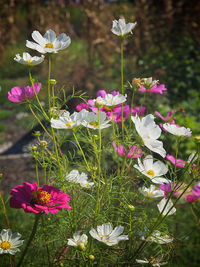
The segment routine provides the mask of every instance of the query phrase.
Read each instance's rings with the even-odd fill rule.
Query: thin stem
[[[121,87],[122,95],[124,95],[124,85],[123,70],[123,37],[121,40]],[[122,103],[121,109],[122,129],[122,135],[124,138],[124,127],[123,112],[123,105]]]
[[[37,94],[34,87],[33,78],[32,79],[30,68],[29,70],[29,76],[33,90],[34,90],[35,96],[37,101],[44,116],[48,121],[49,119],[49,118],[45,111],[44,110],[40,102]]]
[[[35,159],[36,167],[36,177],[38,186],[39,188],[39,179],[38,170],[38,166],[37,159]]]
[[[62,175],[61,165],[60,162],[58,152],[57,144],[54,132],[54,129],[51,127],[53,139],[55,150],[57,160],[59,167],[61,177]]]
[[[52,139],[53,139],[53,138],[46,129],[45,127],[40,120],[36,114],[33,110],[30,104],[31,103],[28,104],[31,111],[33,115],[41,126],[47,135]]]
[[[74,137],[78,146],[80,151],[81,151],[83,158],[87,167],[87,170],[90,171],[90,168],[87,161],[84,153],[77,138],[75,133],[74,130],[72,130],[73,134]]]
[[[32,232],[27,243],[25,248],[17,265],[17,267],[20,267],[28,250],[29,247],[36,233],[39,220],[42,214],[43,213],[38,213],[40,214],[36,214],[35,217],[35,221],[33,227]]]
[[[43,162],[44,176],[44,184],[46,184],[46,165],[44,155],[44,151],[42,148],[42,158]]]
[[[73,221],[74,227],[76,230],[76,209],[75,200],[74,187],[72,190],[72,199],[73,213]]]
[[[9,219],[8,218],[6,209],[2,194],[1,193],[0,191],[0,196],[2,204],[4,216],[5,216],[8,227],[9,229],[10,227]]]
[[[51,72],[51,56],[49,53],[49,65],[48,80],[48,94],[49,108],[49,112],[51,118],[51,101],[50,86]]]

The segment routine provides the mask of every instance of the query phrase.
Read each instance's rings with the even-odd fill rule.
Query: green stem
[[[44,152],[42,148],[42,158],[43,162],[44,174],[44,184],[46,184],[46,165],[44,156]]]
[[[60,172],[60,176],[62,177],[62,173],[61,166],[58,153],[57,143],[55,138],[54,129],[51,127],[53,139],[55,150],[57,160],[59,167]]]
[[[39,188],[39,179],[38,170],[38,166],[37,159],[35,159],[36,167],[36,177],[38,186]]]
[[[76,209],[75,200],[74,187],[72,190],[72,199],[73,213],[73,225],[75,229],[73,230],[76,230]]]
[[[121,87],[122,95],[124,95],[124,85],[123,70],[123,37],[121,40]],[[122,129],[122,135],[124,139],[124,127],[123,112],[123,105],[122,103],[121,109]]]
[[[77,138],[75,133],[74,130],[72,130],[73,134],[74,137],[78,146],[80,151],[81,151],[83,158],[87,167],[87,169],[90,173],[90,168],[87,161],[84,153]]]
[[[49,112],[51,118],[51,101],[50,86],[51,72],[51,56],[49,53],[49,65],[48,80],[48,94],[49,108]]]
[[[36,233],[39,220],[42,214],[43,213],[39,213],[35,215],[35,221],[33,227],[32,232],[27,243],[25,248],[17,265],[17,267],[20,267],[28,250],[29,247]]]
[[[45,127],[40,120],[36,114],[33,110],[29,102],[28,104],[30,109],[33,115],[41,126],[47,135],[52,139],[54,139],[52,137],[46,129]]]
[[[33,90],[34,90],[35,96],[37,101],[44,116],[48,121],[49,119],[49,118],[45,111],[44,111],[43,107],[42,107],[37,94],[34,87],[33,78],[32,79],[30,68],[29,71],[29,76]]]

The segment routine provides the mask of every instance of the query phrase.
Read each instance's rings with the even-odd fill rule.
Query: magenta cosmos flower
[[[173,195],[176,196],[177,196],[179,188],[179,186],[175,184],[171,183],[166,183],[168,184],[160,184],[158,188],[163,191],[164,191],[164,197],[167,198],[168,198],[171,192],[173,191]]]
[[[139,148],[136,147],[138,146],[133,146],[128,148],[126,152],[124,148],[122,145],[119,145],[118,148],[116,144],[113,140],[112,144],[115,150],[119,155],[123,156],[127,156],[127,158],[138,158],[142,156],[143,154],[141,149]]]
[[[187,199],[188,202],[194,202],[200,198],[200,184],[196,184],[195,186],[194,184],[192,191],[192,195],[187,195],[186,199]]]
[[[163,91],[166,91],[167,89],[164,84],[159,84],[161,85],[154,84],[151,89],[147,89],[143,86],[138,89],[138,91],[144,92],[151,93],[163,94]]]
[[[37,84],[35,82],[34,87],[34,89],[33,88],[32,86],[17,87],[17,86],[12,88],[10,93],[9,91],[8,94],[8,99],[12,102],[18,103],[20,102],[24,102],[35,97],[35,93],[36,92],[37,95],[40,91],[41,83]],[[35,92],[34,92],[34,91],[35,88]]]
[[[33,183],[23,182],[23,185],[19,185],[14,188],[9,192],[12,196],[10,200],[10,206],[13,208],[23,208],[25,212],[30,213],[36,213],[45,212],[46,216],[47,215],[49,211],[50,213],[55,214],[60,210],[65,209],[71,209],[71,208],[67,203],[70,199],[69,195],[52,186],[48,185],[44,185],[44,186],[38,188],[38,187],[37,183]]]

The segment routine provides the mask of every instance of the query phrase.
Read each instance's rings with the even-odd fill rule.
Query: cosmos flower
[[[32,37],[35,42],[32,42],[27,40],[26,42],[26,46],[29,48],[36,50],[41,53],[43,54],[48,53],[56,53],[60,50],[66,49],[70,44],[71,42],[71,38],[64,33],[60,34],[57,38],[55,33],[53,30],[49,29],[43,36],[37,31],[33,31],[32,36]]]
[[[10,206],[13,208],[23,208],[25,212],[30,213],[38,213],[45,212],[46,216],[50,211],[50,213],[55,214],[60,210],[65,209],[71,209],[69,205],[67,203],[70,199],[69,195],[66,194],[61,191],[55,187],[49,185],[45,185],[41,187],[38,188],[38,187],[37,183],[33,183],[23,182],[23,185],[19,185],[14,188],[9,192],[12,196],[10,200]]]
[[[172,155],[167,154],[166,157],[171,163],[175,165],[175,163],[177,167],[184,168],[186,164],[188,164],[192,163],[197,160],[198,157],[194,155],[196,154],[192,153],[188,158],[188,160],[186,161],[183,160],[178,158],[177,159]],[[193,163],[192,167],[196,167],[195,163],[194,165]]]
[[[173,238],[169,237],[171,236],[166,235],[162,235],[160,231],[156,230],[151,234],[151,236],[146,239],[146,241],[150,242],[154,242],[160,244],[164,244],[169,243],[173,241]],[[145,240],[145,238],[143,237],[142,236],[142,240]]]
[[[113,21],[112,30],[111,28],[112,33],[118,36],[122,37],[128,34],[128,33],[132,33],[132,31],[135,27],[137,23],[136,22],[134,23],[130,23],[126,24],[125,19],[119,19],[118,21],[116,20]]]
[[[82,187],[89,188],[93,186],[94,184],[94,182],[90,182],[89,183],[87,174],[83,173],[83,171],[80,175],[78,170],[73,170],[67,175],[66,176],[66,180],[70,181],[71,182],[80,184]]]
[[[168,263],[169,262],[161,262],[163,258],[163,255],[160,256],[156,258],[155,258],[151,256],[149,260],[145,259],[145,260],[136,259],[136,262],[140,264],[151,264],[151,266],[160,267],[162,265],[164,265]]]
[[[77,233],[74,233],[73,235],[73,239],[71,238],[68,239],[68,245],[71,246],[77,247],[81,249],[82,250],[84,250],[87,244],[88,240],[88,238],[86,234],[79,235],[81,234]]]
[[[113,140],[112,144],[116,152],[118,152],[118,154],[122,156],[126,156],[128,158],[137,158],[142,156],[143,154],[141,149],[136,146],[128,147],[130,148],[126,150],[128,151],[125,151],[123,146],[121,145],[118,146],[118,148],[116,144]]]
[[[151,93],[163,94],[163,90],[164,91],[168,90],[166,89],[164,84],[159,84],[161,85],[154,84],[151,89],[147,89],[144,87],[139,88],[138,91],[144,92]]]
[[[12,102],[18,103],[27,101],[27,100],[35,98],[35,93],[36,92],[37,95],[39,92],[41,87],[41,83],[37,84],[35,82],[34,86],[34,90],[33,88],[32,86],[27,86],[21,87],[21,88],[16,86],[11,89],[11,92],[8,92],[8,99]],[[35,88],[35,92],[34,92],[34,91]]]
[[[99,115],[100,129],[103,129],[111,126],[111,124],[109,124],[110,120],[107,120],[105,112],[101,112],[98,114],[96,114],[92,112],[88,112],[83,118],[82,122],[80,123],[84,126],[90,128],[94,130],[99,129],[98,121],[98,117]]]
[[[146,107],[140,106],[142,107],[137,106],[133,109],[132,110],[132,115],[135,116],[138,114],[138,116],[144,116],[146,109]]]
[[[161,216],[165,216],[167,213],[167,216],[174,214],[176,212],[176,208],[174,207],[172,206],[174,206],[172,200],[170,199],[163,198],[158,204],[157,206],[159,210],[159,212],[163,215]]]
[[[150,185],[150,187],[148,188],[144,186],[140,188],[139,187],[139,191],[146,197],[151,198],[163,197],[164,196],[164,192],[161,190],[156,189],[156,186],[154,185]]]
[[[17,62],[21,64],[32,66],[37,65],[43,62],[44,60],[44,55],[39,56],[41,57],[35,56],[32,57],[29,53],[24,52],[22,56],[22,57],[18,54],[16,54],[15,58],[13,59]]]
[[[148,155],[144,158],[143,163],[141,161],[139,157],[138,160],[138,165],[135,164],[134,167],[139,170],[142,174],[148,177],[154,183],[159,184],[163,183],[167,183],[170,181],[162,176],[168,172],[168,166],[163,163],[160,161],[153,162],[153,158],[152,155]]]
[[[111,223],[108,223],[104,224],[100,225],[102,226],[97,226],[97,232],[93,227],[89,232],[91,236],[99,241],[104,243],[109,246],[112,246],[118,244],[118,242],[124,240],[128,240],[128,235],[121,235],[124,230],[124,227],[120,225],[120,226],[115,227],[113,231],[113,229]]]
[[[79,112],[80,113],[74,112],[71,116],[70,113],[68,111],[64,112],[60,115],[58,119],[51,119],[51,126],[52,128],[61,129],[72,129],[80,125],[83,119],[89,112],[86,110],[84,109]]]
[[[179,186],[175,184],[171,183],[167,183],[165,184],[161,184],[159,185],[159,189],[163,191],[164,193],[164,197],[167,198],[168,198],[170,194],[172,191],[173,189],[173,195],[176,196],[177,196],[178,190],[179,190]]]
[[[187,201],[190,202],[194,202],[200,198],[200,182],[199,184],[195,184],[193,187],[192,192],[192,194],[186,196]]]
[[[89,109],[89,105],[86,103],[80,103],[80,104],[76,106],[76,110],[80,112],[80,111],[84,109],[88,110]]]
[[[130,117],[135,125],[136,130],[142,139],[144,143],[144,145],[152,151],[159,154],[164,158],[166,156],[166,152],[164,148],[163,149],[163,144],[161,141],[157,140],[160,136],[161,134],[161,130],[159,126],[155,124],[154,120],[154,116],[152,114],[148,114],[148,115],[144,117],[141,120],[138,116],[138,115]]]
[[[190,137],[192,133],[193,132],[189,129],[191,128],[180,127],[173,124],[165,123],[164,125],[163,123],[163,128],[168,132],[174,135],[179,137],[180,136],[185,136]]]
[[[18,247],[22,245],[24,241],[25,240],[18,240],[21,238],[21,234],[17,233],[12,233],[11,229],[3,229],[0,234],[0,254],[8,254],[15,255],[16,253],[16,252],[20,251]]]
[[[104,98],[100,97],[96,97],[98,98],[94,100],[96,104],[97,101],[101,101],[103,105],[109,108],[113,108],[118,105],[124,103],[126,101],[127,95],[123,95],[119,94],[115,95],[111,94],[106,94]]]

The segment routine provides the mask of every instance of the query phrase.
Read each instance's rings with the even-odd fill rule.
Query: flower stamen
[[[146,173],[151,176],[154,177],[155,175],[154,171],[152,170],[148,170]]]
[[[0,248],[4,250],[7,250],[11,248],[11,243],[7,241],[4,241],[0,243]]]
[[[50,43],[48,43],[45,45],[45,49],[46,48],[54,49],[54,45]]]

